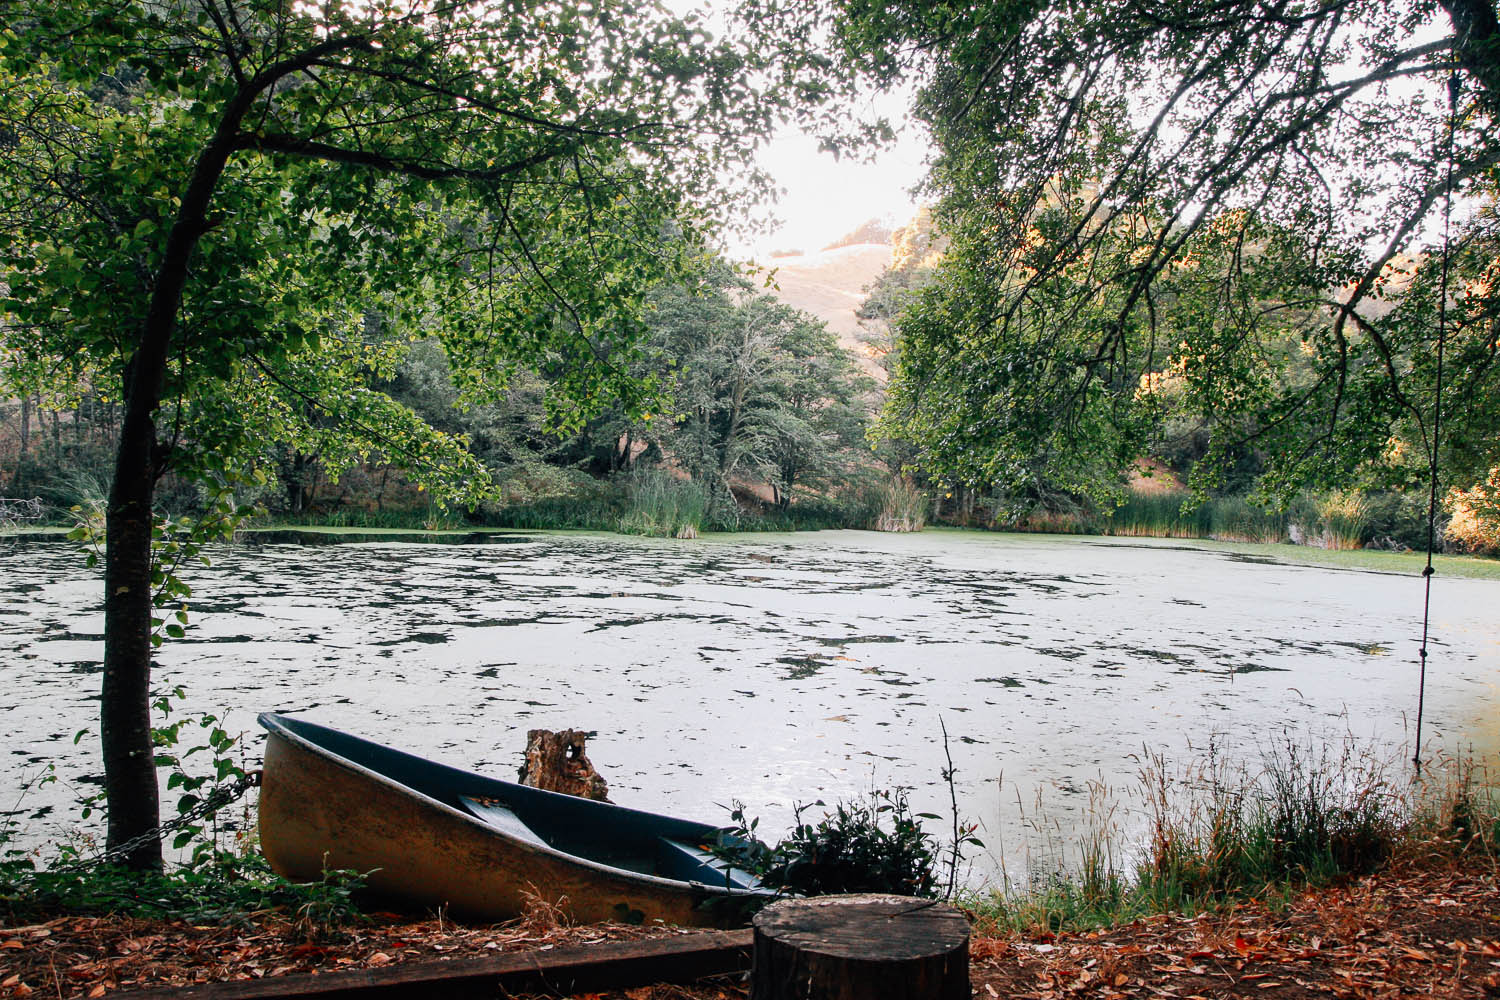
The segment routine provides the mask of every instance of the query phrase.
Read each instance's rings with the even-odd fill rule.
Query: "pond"
[[[189,577],[197,595],[189,636],[160,650],[157,684],[187,688],[186,711],[220,711],[260,756],[255,713],[268,709],[298,714],[460,765],[512,778],[530,727],[596,730],[588,751],[619,803],[719,822],[735,799],[770,832],[789,826],[794,804],[854,797],[873,787],[910,786],[917,809],[947,814],[943,726],[949,732],[960,811],[978,821],[989,851],[974,860],[974,882],[1023,865],[1038,836],[1065,841],[1089,806],[1091,783],[1127,786],[1147,746],[1180,760],[1214,743],[1247,759],[1282,730],[1317,741],[1349,734],[1398,754],[1415,714],[1421,578],[1276,564],[1181,542],[928,531],[910,536],[855,532],[720,536],[682,542],[581,534],[509,534],[470,544],[260,544],[223,547]],[[97,788],[96,711],[102,625],[97,579],[67,544],[27,544],[0,550],[0,719],[8,733],[0,810],[18,812],[30,837],[77,827],[72,794]],[[1500,581],[1438,580],[1424,735],[1441,745],[1500,750]],[[20,794],[24,782],[53,760],[64,783]]]

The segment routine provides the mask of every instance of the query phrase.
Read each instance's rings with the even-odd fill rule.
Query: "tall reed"
[[[883,486],[879,493],[879,507],[872,526],[875,530],[889,532],[919,532],[926,524],[930,502],[925,494],[906,478],[895,478]]]
[[[1283,515],[1256,507],[1239,497],[1211,498],[1195,504],[1191,494],[1181,491],[1165,491],[1152,494],[1130,493],[1123,503],[1110,512],[1103,524],[1103,533],[1124,536],[1195,538],[1242,542],[1280,542],[1286,538],[1286,521]]]
[[[708,497],[701,486],[689,479],[680,479],[661,469],[649,469],[633,475],[628,482],[626,508],[618,523],[618,530],[624,533],[663,537],[696,538],[702,529],[708,507]]]
[[[1500,868],[1500,797],[1493,772],[1467,755],[1435,755],[1417,782],[1397,773],[1405,765],[1349,738],[1322,745],[1284,733],[1251,764],[1229,759],[1214,742],[1186,764],[1174,764],[1161,754],[1146,752],[1128,798],[1138,804],[1139,814],[1121,815],[1119,798],[1101,784],[1092,784],[1089,807],[1077,843],[1059,844],[1058,827],[1043,820],[1039,803],[1023,821],[1028,829],[1042,834],[1035,855],[1028,850],[1026,878],[1018,884],[1007,875],[999,889],[967,901],[984,922],[999,930],[1051,931],[1088,929],[1167,911],[1191,913],[1239,899],[1275,894],[1292,887],[1374,872],[1396,853],[1457,856]]]
[[[1329,549],[1356,549],[1361,547],[1369,518],[1370,507],[1363,494],[1356,490],[1332,492],[1319,503],[1321,547]]]

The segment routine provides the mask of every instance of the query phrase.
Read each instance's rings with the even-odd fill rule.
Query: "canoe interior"
[[[759,885],[751,875],[728,867],[707,851],[722,835],[719,827],[536,789],[452,767],[311,722],[266,712],[259,717],[263,727],[303,743],[479,821],[510,838],[536,844],[610,868],[662,878],[754,891]]]

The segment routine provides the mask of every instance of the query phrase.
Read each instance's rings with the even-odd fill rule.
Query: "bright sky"
[[[852,109],[864,119],[885,115],[897,132],[897,143],[869,157],[869,162],[841,160],[819,150],[817,140],[794,129],[784,130],[761,152],[759,163],[784,191],[774,206],[758,209],[762,220],[769,214],[779,223],[771,232],[747,242],[731,242],[730,253],[766,263],[773,251],[801,250],[813,253],[871,219],[882,219],[894,225],[904,224],[914,216],[918,204],[910,192],[925,174],[924,162],[930,145],[921,127],[905,121],[909,93],[871,95],[868,105]],[[731,8],[735,0],[663,0],[666,6],[681,16],[693,11],[705,12],[711,32],[723,30],[723,11]]]
[[[910,191],[925,175],[924,162],[929,148],[924,131],[918,125],[905,122],[906,95],[884,95],[871,103],[875,111],[886,115],[899,132],[896,144],[876,153],[870,162],[836,160],[831,153],[819,152],[817,140],[793,130],[781,133],[762,152],[760,163],[785,191],[771,210],[781,225],[772,233],[736,250],[747,252],[764,262],[771,252],[791,250],[816,251],[874,217],[900,226],[915,214],[917,203]]]

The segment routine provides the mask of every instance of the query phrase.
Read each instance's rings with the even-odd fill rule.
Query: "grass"
[[[433,529],[422,528],[338,526],[316,523],[299,523],[290,521],[283,524],[269,524],[259,523],[252,527],[241,529],[241,533],[292,531],[334,536],[409,536],[414,534],[433,535],[466,535],[478,530],[506,530],[469,527],[449,527]]]
[[[1144,536],[1137,544],[1198,549],[1247,557],[1252,560],[1295,566],[1300,565],[1364,572],[1374,572],[1420,576],[1426,562],[1426,553],[1366,549],[1354,550],[1330,550],[1287,544],[1224,542],[1205,539],[1156,540]],[[1458,555],[1435,555],[1434,566],[1439,578],[1500,580],[1500,560],[1482,556]],[[1009,533],[975,528],[941,525],[925,529],[934,532],[981,533],[991,537],[1009,537],[1017,544],[1039,543],[1080,544],[1080,534],[1073,532],[1037,532]],[[1133,544],[1129,542],[1112,542],[1097,540],[1091,544]]]
[[[1183,512],[1190,495],[1180,492],[1164,492],[1152,494],[1133,493],[1107,516],[1087,520],[1101,534],[1137,537],[1162,537],[1208,539],[1261,543],[1283,542],[1288,536],[1288,519],[1286,515],[1259,508],[1238,497],[1214,498]]]
[[[1005,526],[1011,531],[1176,538],[1251,543],[1287,542],[1329,550],[1359,549],[1366,545],[1387,549],[1420,548],[1426,544],[1425,507],[1414,506],[1411,497],[1390,493],[1369,494],[1350,489],[1321,495],[1303,494],[1285,511],[1266,510],[1240,497],[1212,497],[1196,505],[1187,491],[1130,492],[1119,506],[1098,510],[1086,505],[1071,511],[1036,510]]]
[[[584,501],[561,498],[553,498],[524,505],[500,507],[487,510],[484,519],[485,525],[507,528],[533,530],[564,530],[617,531],[621,515],[620,502],[596,499]]]
[[[1285,898],[1304,887],[1377,872],[1395,855],[1436,854],[1496,866],[1500,838],[1500,799],[1490,773],[1467,757],[1440,757],[1430,763],[1421,781],[1408,781],[1401,768],[1350,741],[1320,746],[1285,735],[1265,749],[1256,769],[1231,763],[1214,749],[1179,769],[1159,755],[1146,755],[1134,793],[1144,813],[1142,842],[1124,844],[1118,800],[1100,786],[1093,786],[1087,830],[1067,858],[1051,844],[1024,882],[966,898],[965,903],[986,931],[1036,933],[1093,930],[1164,912],[1192,914],[1246,900]]]
[[[432,507],[406,510],[394,510],[375,511],[356,508],[342,508],[321,513],[277,514],[255,518],[253,528],[338,528],[365,531],[375,530],[408,531],[442,531],[465,530],[473,525],[460,511],[445,511]]]
[[[68,914],[180,919],[195,923],[245,921],[265,911],[278,910],[291,914],[310,933],[327,932],[365,919],[355,901],[364,879],[352,872],[328,872],[320,882],[294,883],[274,873],[260,856],[222,854],[210,864],[171,868],[161,874],[144,874],[110,866],[34,868],[29,861],[0,861],[0,922],[13,926]]]
[[[1212,551],[1220,551],[1267,558],[1279,563],[1323,567],[1344,570],[1412,575],[1420,575],[1426,563],[1426,553],[1416,551],[1402,552],[1368,549],[1324,549],[1308,546],[1234,543],[1201,541],[1194,544]],[[1500,580],[1500,560],[1481,556],[1459,555],[1434,555],[1434,568],[1439,577]]]

